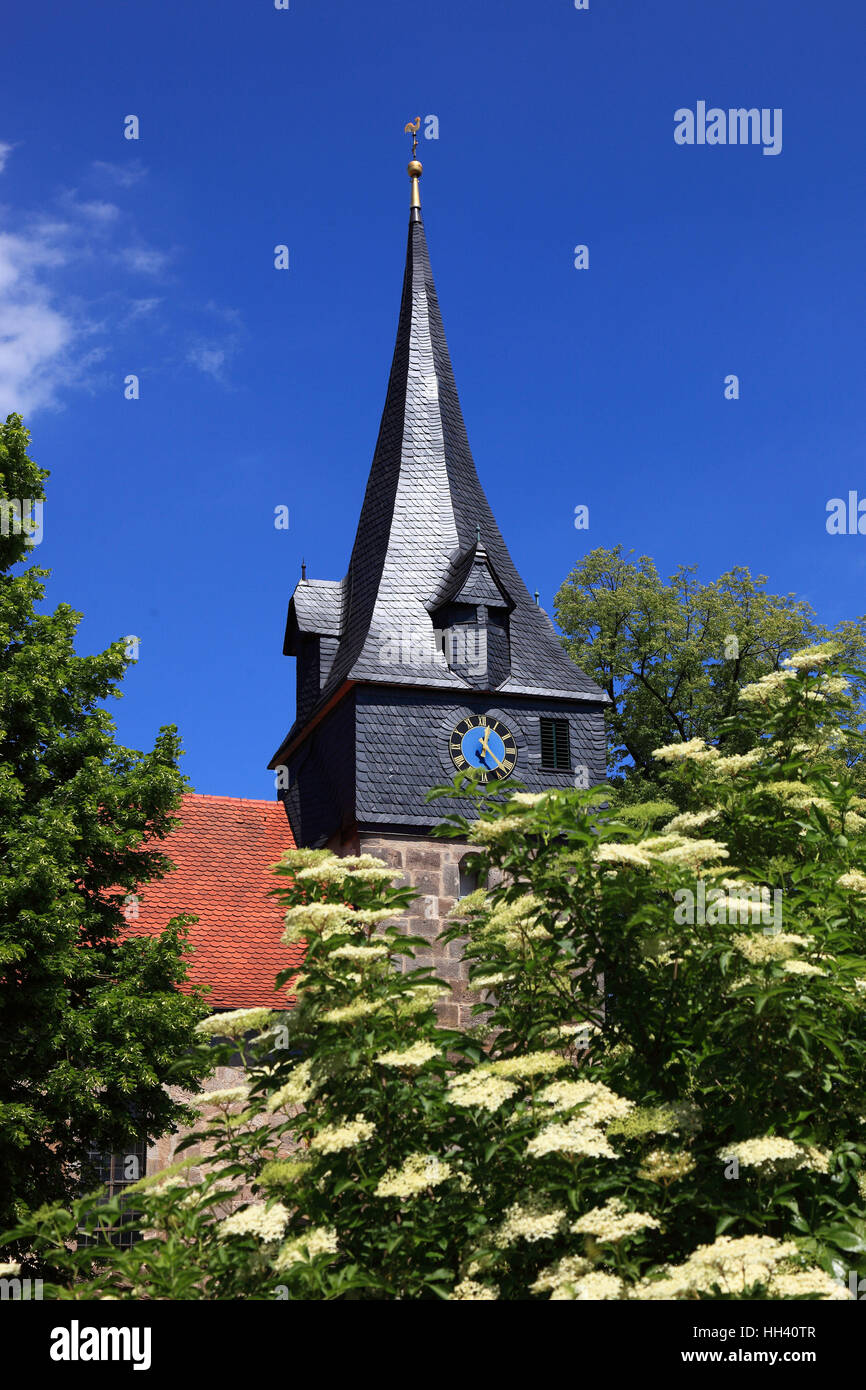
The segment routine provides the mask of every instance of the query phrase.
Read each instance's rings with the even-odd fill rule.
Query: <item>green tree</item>
[[[113,722],[101,702],[120,695],[117,687],[129,662],[119,641],[97,656],[78,656],[73,648],[79,616],[63,603],[53,612],[39,612],[47,570],[11,571],[33,551],[10,502],[43,502],[45,473],[27,455],[29,436],[16,414],[0,427],[0,503],[5,521],[0,532],[0,1037],[0,1222],[8,1225],[30,1207],[71,1194],[86,1175],[87,1148],[122,1151],[139,1136],[156,1136],[190,1113],[171,1099],[163,1084],[168,1079],[195,1089],[204,1063],[187,1054],[204,1006],[176,988],[186,977],[185,917],[175,919],[158,938],[123,939],[125,896],[173,867],[157,846],[173,826],[184,782],[176,764],[181,747],[174,727],[162,728],[149,754],[126,749],[115,742]]]
[[[755,576],[739,565],[708,584],[698,580],[695,566],[680,566],[665,584],[648,555],[633,563],[618,545],[613,549],[598,548],[585,556],[563,583],[553,603],[568,654],[608,693],[611,703],[607,717],[611,784],[628,798],[642,799],[657,793],[660,774],[651,750],[678,738],[709,737],[733,714],[741,688],[778,669],[786,655],[809,644],[835,638],[848,660],[860,664],[866,659],[866,618],[845,622],[832,630],[818,623],[809,604],[793,596],[766,593],[767,576]],[[737,743],[730,751],[745,751],[750,732],[739,725],[726,736]],[[850,766],[861,762],[860,748],[840,749],[839,757]]]

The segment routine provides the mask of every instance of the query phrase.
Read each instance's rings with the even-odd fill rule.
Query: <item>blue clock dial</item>
[[[501,721],[482,715],[464,717],[455,727],[450,735],[449,750],[454,765],[461,771],[472,769],[479,771],[479,781],[501,780],[509,776],[513,770],[517,760],[517,747],[513,736],[510,731]]]
[[[492,771],[496,766],[501,765],[505,754],[505,745],[500,735],[488,727],[472,728],[464,734],[461,743],[461,750],[470,766],[479,767]]]

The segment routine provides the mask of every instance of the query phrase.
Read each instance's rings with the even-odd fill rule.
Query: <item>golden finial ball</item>
[[[408,163],[407,171],[410,177],[420,177],[423,171],[423,167],[420,161],[413,159]]]

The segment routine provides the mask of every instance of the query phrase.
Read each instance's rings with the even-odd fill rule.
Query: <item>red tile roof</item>
[[[191,981],[212,986],[208,999],[215,1009],[254,1006],[286,1007],[287,991],[275,992],[274,979],[278,971],[302,962],[303,948],[281,945],[284,909],[268,893],[278,882],[270,868],[294,842],[282,803],[187,793],[178,814],[182,824],[159,846],[176,867],[164,880],[144,885],[139,891],[138,921],[130,922],[130,933],[157,932],[179,913],[197,914],[199,921],[188,928],[193,951],[190,970]]]

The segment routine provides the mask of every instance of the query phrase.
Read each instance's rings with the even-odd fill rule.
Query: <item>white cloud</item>
[[[220,322],[216,331],[210,328],[191,337],[186,355],[186,362],[220,383],[227,384],[226,372],[240,347],[245,335],[242,318],[238,311],[228,306],[222,306],[209,300],[203,307],[204,314],[211,320],[215,319]]]
[[[128,321],[144,317],[152,313],[163,302],[161,297],[133,298],[129,303],[127,309],[126,317]]]
[[[229,355],[229,349],[215,342],[210,343],[198,341],[189,348],[187,355],[187,361],[204,373],[219,381],[223,381],[223,371]]]
[[[106,225],[115,222],[120,215],[120,209],[117,204],[102,200],[93,200],[83,201],[78,199],[77,190],[70,190],[61,195],[60,203],[68,213],[81,217],[98,224]]]
[[[137,158],[127,164],[121,165],[103,161],[94,161],[91,166],[95,173],[109,180],[122,187],[130,187],[145,177],[148,171]]]
[[[53,402],[59,374],[65,377],[70,371],[64,355],[77,334],[72,319],[55,305],[47,289],[39,280],[39,272],[44,266],[60,264],[63,252],[37,229],[22,235],[0,234],[0,419],[12,411],[28,414]]]
[[[13,410],[29,417],[39,410],[59,407],[71,389],[99,391],[118,389],[116,358],[131,346],[136,360],[153,351],[153,339],[158,345],[155,369],[174,370],[183,363],[222,383],[245,333],[238,311],[212,303],[179,303],[175,295],[169,325],[160,295],[144,294],[132,276],[163,277],[175,254],[145,242],[125,208],[106,197],[83,198],[76,188],[58,191],[52,212],[36,214],[0,204],[0,420]],[[139,164],[116,166],[98,162],[92,167],[119,187],[128,187],[147,173]],[[0,171],[12,146],[0,140]],[[93,370],[107,358],[110,344],[113,365]]]
[[[128,268],[138,273],[156,276],[160,275],[166,267],[170,258],[168,254],[151,247],[142,244],[137,246],[124,248],[120,253],[121,259]]]
[[[12,143],[0,141],[0,172],[2,172],[5,167],[9,155],[12,151],[14,147]]]

